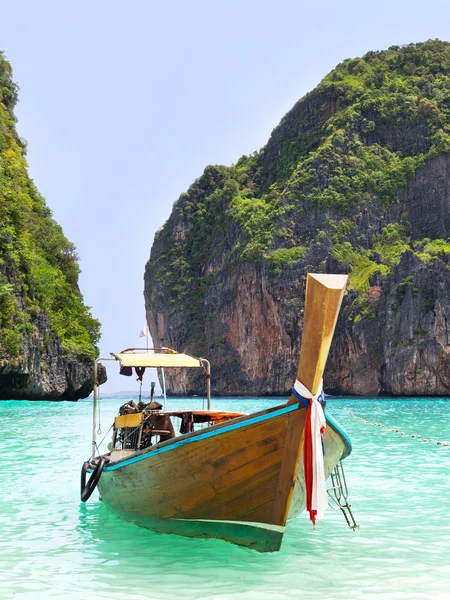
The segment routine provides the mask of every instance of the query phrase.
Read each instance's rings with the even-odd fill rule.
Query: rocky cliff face
[[[17,88],[12,79],[11,67],[0,51],[0,399],[61,399],[74,400],[88,396],[93,386],[93,361],[97,353],[96,344],[99,338],[99,323],[91,316],[89,308],[85,306],[78,285],[78,269],[76,249],[65,237],[59,225],[52,219],[51,212],[29,177],[25,160],[26,146],[17,134],[13,109],[17,98]],[[100,370],[100,382],[106,379],[105,370]]]
[[[210,358],[212,365],[212,389],[214,394],[241,395],[288,394],[296,375],[301,339],[306,272],[349,273],[349,286],[338,323],[325,378],[325,389],[336,393],[364,395],[448,395],[450,391],[450,352],[448,322],[450,318],[450,153],[450,44],[436,41],[375,53],[344,62],[285,116],[262,151],[229,167],[210,167],[176,203],[172,215],[156,237],[145,273],[145,296],[148,321],[155,346],[167,346]],[[203,379],[197,374],[168,374],[169,385],[174,393],[203,393]]]
[[[19,400],[76,400],[87,397],[93,390],[93,361],[89,358],[71,358],[66,356],[62,348],[60,339],[52,330],[45,314],[41,314],[33,321],[33,333],[23,338],[20,357],[12,357],[0,350],[0,400],[14,399]],[[99,364],[99,383],[106,382],[106,371],[103,366]]]

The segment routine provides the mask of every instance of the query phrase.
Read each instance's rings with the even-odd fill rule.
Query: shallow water
[[[43,598],[160,599],[232,599],[252,600],[304,598],[319,599],[442,599],[450,597],[450,448],[436,443],[450,440],[450,399],[328,399],[327,409],[344,426],[353,441],[354,451],[344,462],[352,507],[361,529],[356,534],[349,530],[340,512],[329,510],[313,532],[305,513],[288,525],[280,553],[262,554],[218,540],[203,540],[156,534],[115,518],[94,494],[85,506],[79,502],[79,476],[81,465],[90,454],[91,400],[74,403],[0,401],[0,598],[39,599]],[[281,403],[279,399],[223,399],[212,402],[217,408],[250,412]],[[102,402],[102,438],[107,431],[121,401],[109,399]],[[186,406],[201,408],[202,399],[167,400],[167,408]],[[422,435],[422,440],[400,435]],[[370,423],[381,423],[391,428],[384,428]]]

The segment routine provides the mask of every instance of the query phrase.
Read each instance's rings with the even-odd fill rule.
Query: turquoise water
[[[450,441],[450,399],[328,399],[328,410],[344,426],[353,441],[354,451],[344,462],[350,493],[350,501],[361,530],[355,533],[348,529],[341,513],[329,510],[314,532],[305,514],[289,524],[280,553],[262,554],[218,540],[200,540],[153,533],[116,519],[99,500],[96,492],[85,506],[79,502],[79,474],[82,463],[90,454],[91,400],[76,403],[0,402],[0,598],[39,599],[43,598],[174,599],[329,599],[446,599],[450,597],[450,447],[436,445],[438,441]],[[250,412],[280,403],[279,399],[229,399],[214,401],[214,407]],[[102,404],[102,437],[107,431],[121,401],[109,399]],[[188,401],[168,400],[167,407],[191,406],[201,408],[201,399]],[[400,433],[422,435],[422,440],[404,436]],[[387,425],[399,432],[360,421]]]

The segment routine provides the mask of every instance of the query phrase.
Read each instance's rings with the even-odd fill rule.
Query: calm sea
[[[329,510],[314,532],[305,514],[289,524],[280,553],[261,554],[218,540],[198,540],[154,533],[120,521],[110,513],[95,493],[85,506],[79,502],[79,474],[82,463],[90,454],[91,400],[72,403],[0,401],[0,598],[37,599],[50,598],[77,599],[240,599],[244,600],[285,599],[439,599],[450,598],[450,448],[436,443],[450,441],[450,399],[328,399],[328,410],[345,427],[353,442],[353,453],[344,462],[352,507],[361,530],[355,533],[348,529],[341,513]],[[216,407],[250,412],[280,403],[279,399],[229,399],[214,401]],[[103,400],[100,439],[106,434],[121,400]],[[191,406],[201,407],[201,400],[167,400],[167,407]],[[380,423],[390,427],[383,428],[369,423]]]

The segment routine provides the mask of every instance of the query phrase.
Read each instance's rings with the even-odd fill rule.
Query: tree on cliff
[[[101,326],[84,304],[78,285],[79,266],[75,246],[66,239],[60,226],[53,220],[51,212],[28,175],[25,157],[26,150],[24,142],[18,137],[15,126],[14,107],[17,100],[17,85],[13,82],[11,66],[0,52],[0,384],[10,393],[14,393],[14,385],[10,384],[13,377],[18,385],[21,377],[45,376],[45,370],[49,367],[40,359],[49,353],[49,346],[54,346],[65,360],[91,360],[96,356]],[[42,373],[36,375],[29,363],[35,362],[36,356]],[[31,386],[39,390],[40,384],[36,379]]]

